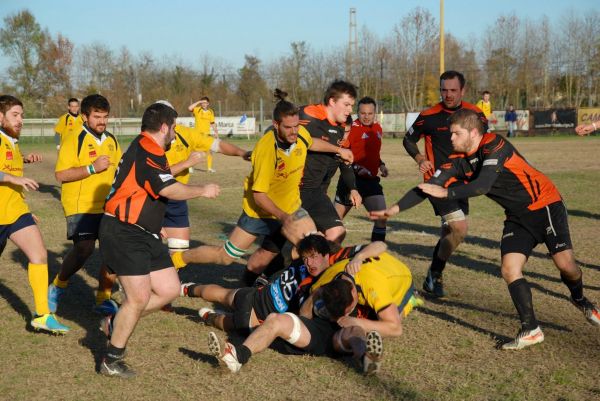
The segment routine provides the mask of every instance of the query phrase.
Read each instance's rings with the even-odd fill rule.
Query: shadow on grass
[[[219,368],[219,363],[217,358],[211,355],[180,347],[178,351],[191,359],[199,362],[206,363],[210,364],[213,368]]]
[[[40,183],[39,184],[38,192],[46,194],[49,194],[54,198],[60,201],[61,195],[60,191],[60,187],[57,185],[51,185]]]
[[[587,218],[598,220],[600,220],[600,214],[588,212],[589,211],[577,210],[570,209],[569,208],[568,213],[569,216],[573,216]]]

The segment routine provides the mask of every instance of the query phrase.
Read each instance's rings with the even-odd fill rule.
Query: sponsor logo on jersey
[[[474,164],[478,162],[479,160],[478,158],[474,158],[468,162],[472,163],[470,164]]]
[[[13,155],[12,151],[7,151],[6,154],[6,160],[13,160]]]
[[[91,150],[89,153],[89,157],[91,158],[95,158],[97,155],[96,151],[95,150]]]
[[[498,164],[498,159],[488,159],[483,161],[483,166],[487,166],[490,165],[494,166]]]
[[[367,133],[363,133],[361,137],[361,139],[368,139],[369,137]]]
[[[333,134],[337,134],[337,130],[331,129],[329,129],[328,132]]]
[[[164,182],[166,182],[173,179],[173,178],[172,174],[159,174],[159,178]]]

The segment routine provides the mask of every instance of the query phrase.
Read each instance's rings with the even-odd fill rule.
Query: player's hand
[[[422,174],[426,174],[428,172],[433,173],[434,171],[434,167],[432,163],[428,160],[426,159],[422,159],[418,164],[419,170]]]
[[[213,199],[217,197],[220,193],[220,189],[219,185],[215,184],[207,184],[203,186],[203,193],[201,196],[206,198]]]
[[[422,190],[425,194],[432,196],[436,198],[447,198],[448,194],[448,190],[445,188],[437,185],[425,183],[418,184],[418,188]]]
[[[187,160],[190,168],[191,167],[192,167],[206,159],[205,158],[205,152],[203,152],[193,151],[189,156]]]
[[[252,151],[247,151],[247,153],[246,151],[242,157],[245,161],[251,161]]]
[[[379,168],[381,177],[387,177],[389,175],[389,171],[385,164],[381,164]]]
[[[585,136],[590,134],[595,131],[594,126],[591,124],[580,124],[575,128],[575,132],[580,136]]]
[[[27,163],[31,163],[40,162],[42,161],[42,157],[40,154],[32,153],[30,154],[29,154],[24,158],[24,162]]]
[[[338,154],[342,160],[344,160],[347,164],[351,164],[354,160],[353,154],[351,150],[339,147],[337,155]]]
[[[357,257],[355,257],[346,265],[345,270],[347,273],[353,276],[360,271],[360,269],[362,265],[362,259]]]
[[[110,158],[106,155],[101,155],[92,163],[95,171],[97,173],[99,173],[106,170],[110,164]]]
[[[166,230],[163,226],[160,231],[160,235],[161,239],[168,239],[168,235]]]
[[[354,189],[350,191],[350,200],[355,208],[359,208],[362,204],[362,198],[358,191]]]
[[[400,212],[399,205],[395,204],[389,208],[385,210],[373,211],[369,212],[368,216],[372,220],[386,220]]]
[[[32,190],[36,190],[39,188],[39,184],[34,180],[29,178],[23,177],[19,177],[8,174],[4,174],[4,181],[12,184],[21,186],[27,191]]]
[[[370,171],[364,167],[363,166],[355,165],[354,164],[354,168],[357,175],[361,177],[370,177],[372,176]]]

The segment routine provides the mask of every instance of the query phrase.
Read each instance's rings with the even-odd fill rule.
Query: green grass
[[[514,335],[518,328],[516,313],[499,272],[499,244],[503,218],[502,209],[482,196],[472,200],[469,236],[449,262],[445,281],[449,299],[443,302],[429,301],[405,320],[403,336],[385,340],[383,369],[379,377],[366,378],[357,373],[347,359],[284,356],[269,350],[253,357],[237,376],[219,369],[207,352],[206,337],[208,329],[198,324],[195,316],[202,301],[181,298],[175,301],[176,314],[160,312],[141,319],[128,347],[128,361],[139,371],[139,377],[129,381],[107,379],[95,373],[95,364],[106,343],[98,329],[98,317],[91,312],[99,263],[97,252],[73,279],[57,313],[72,330],[66,336],[56,337],[25,330],[33,304],[23,255],[10,243],[1,257],[0,292],[2,368],[0,372],[0,399],[15,400],[116,399],[147,400],[356,400],[597,400],[600,396],[597,374],[600,370],[600,330],[588,324],[567,299],[567,292],[543,245],[538,247],[526,265],[525,277],[532,283],[535,309],[546,336],[544,344],[518,352],[502,352],[495,349],[495,341]],[[549,175],[561,190],[570,211],[570,226],[577,259],[583,268],[586,295],[600,303],[600,185],[600,139],[571,137],[547,138],[527,137],[511,140],[532,164]],[[242,183],[250,165],[239,159],[215,155],[216,175],[198,171],[192,177],[192,183],[218,182],[223,190],[219,200],[191,200],[192,242],[218,244],[235,223],[241,209]],[[22,142],[23,153],[38,150],[46,157],[44,163],[26,166],[26,175],[42,183],[42,191],[26,194],[30,207],[41,219],[41,227],[49,253],[51,277],[55,275],[69,244],[53,172],[56,153],[52,144]],[[388,243],[391,250],[411,267],[418,288],[424,278],[440,225],[427,202],[395,217],[390,223]],[[390,203],[421,180],[414,163],[405,153],[400,140],[385,140],[382,158],[390,169],[390,177],[382,180],[386,197]],[[235,264],[229,267],[192,265],[181,271],[182,281],[213,282],[235,288],[243,265]],[[362,209],[347,217],[348,243],[363,243],[370,237],[371,225]],[[248,148],[252,145],[244,140],[235,143]]]

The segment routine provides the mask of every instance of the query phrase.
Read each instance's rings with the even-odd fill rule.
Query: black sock
[[[441,277],[446,264],[446,261],[439,258],[438,253],[440,246],[441,240],[439,240],[434,248],[432,260],[430,268],[432,275],[433,276],[437,278]]]
[[[523,330],[532,330],[539,326],[535,317],[532,300],[532,295],[530,287],[528,283],[523,277],[514,281],[508,285],[509,292],[520,318],[521,324]]]
[[[110,343],[109,343],[106,350],[105,359],[108,364],[115,362],[115,361],[123,359],[125,354],[125,348],[120,348],[116,347]]]
[[[193,284],[189,286],[188,285],[185,296],[186,295],[188,297],[197,297],[194,293],[194,289],[200,284]]]
[[[583,298],[583,289],[582,276],[577,280],[573,281],[568,279],[561,273],[561,278],[562,282],[566,285],[571,293],[572,299],[576,301],[581,301]]]
[[[246,268],[245,267],[243,274],[242,280],[245,285],[245,286],[252,287],[254,283],[259,274],[256,273],[251,271]]]
[[[373,226],[371,237],[371,242],[378,241],[385,241],[386,235],[386,227],[379,227]]]
[[[252,354],[249,348],[242,344],[240,345],[235,346],[237,358],[240,363],[242,364],[246,364],[249,360],[252,355]]]

